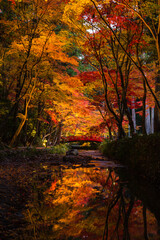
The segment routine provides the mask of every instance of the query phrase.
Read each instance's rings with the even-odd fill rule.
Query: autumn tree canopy
[[[76,40],[75,40],[83,52],[85,60],[94,67],[96,71],[100,74],[104,92],[105,103],[107,107],[107,112],[113,116],[117,125],[120,137],[125,135],[123,124],[126,119],[129,123],[132,135],[135,132],[129,108],[131,108],[131,101],[133,97],[142,101],[143,111],[142,125],[144,135],[146,132],[145,128],[146,106],[146,102],[152,102],[152,106],[154,103],[153,98],[156,102],[158,108],[159,107],[158,98],[155,93],[154,86],[155,69],[152,61],[152,66],[146,63],[147,59],[145,52],[148,45],[148,40],[144,23],[134,12],[129,9],[128,5],[120,3],[117,1],[94,1],[90,0],[81,2],[74,0],[76,1],[69,1],[68,5],[65,7],[64,16],[64,20],[76,34]],[[132,2],[132,7],[136,5]],[[138,86],[138,92],[136,89]]]
[[[124,137],[127,133],[129,124],[131,135],[136,132],[133,120],[132,109],[137,108],[141,117],[142,132],[146,134],[146,112],[147,108],[156,106],[156,128],[158,132],[159,92],[158,88],[159,56],[158,27],[159,21],[159,2],[143,1],[140,5],[137,1],[87,0],[83,1],[74,0],[66,1],[24,0],[20,1],[0,0],[0,14],[1,32],[0,43],[1,47],[0,54],[0,102],[1,106],[0,113],[0,134],[1,140],[11,145],[21,142],[25,145],[34,143],[46,139],[54,144],[59,143],[61,135],[76,135],[80,134],[113,136]]]

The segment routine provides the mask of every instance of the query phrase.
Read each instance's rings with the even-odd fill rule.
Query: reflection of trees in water
[[[103,240],[109,240],[107,239],[115,240],[115,239],[119,240],[121,239],[126,240],[130,240],[130,236],[128,224],[129,222],[129,218],[133,209],[135,201],[135,197],[131,194],[128,193],[128,192],[123,185],[120,185],[120,187],[116,193],[114,193],[114,196],[108,206],[107,213],[104,230],[103,235]],[[116,209],[118,206],[118,212],[116,221],[114,225],[115,227],[110,230],[112,231],[109,231],[110,219],[110,217],[115,207]],[[143,214],[144,234],[144,240],[148,240],[147,227],[146,207],[147,206],[143,205]],[[108,181],[110,176],[111,178],[111,171],[107,179]],[[123,227],[123,230],[119,228]]]
[[[43,239],[39,237],[44,235],[44,239],[82,239],[85,235],[90,240],[102,240],[102,234],[103,236],[103,240],[130,240],[130,235],[133,240],[133,227],[128,223],[131,216],[131,211],[133,214],[136,210],[137,201],[134,197],[123,184],[119,184],[119,178],[112,169],[86,168],[77,168],[73,169],[60,166],[54,167],[54,168],[54,169],[50,180],[46,178],[46,184],[43,177],[42,183],[37,176],[37,186],[34,190],[34,199],[37,200],[30,203],[30,222],[32,223],[31,230],[32,234],[38,238],[36,239]],[[142,204],[138,205],[141,213],[131,218],[133,223],[137,217],[142,219],[142,214],[143,212],[144,226],[144,238],[142,239],[148,240],[147,235],[147,225],[146,210],[144,206],[142,213]],[[39,198],[39,190],[43,197]],[[105,215],[106,211],[107,206],[107,216]]]
[[[123,187],[120,187],[120,188],[110,203],[108,207],[107,215],[106,219],[104,232],[103,235],[103,240],[107,240],[108,239],[109,229],[109,217],[113,209],[119,201],[119,203],[118,216],[115,224],[115,228],[112,234],[112,236],[110,236],[110,239],[114,239],[115,235],[117,236],[117,239],[119,239],[119,228],[121,220],[122,218],[123,224],[123,239],[125,240],[129,240],[130,238],[129,232],[128,229],[128,225],[129,217],[131,213],[134,203],[134,198],[132,195],[129,204],[128,209],[126,209],[126,205],[125,200],[123,194]]]
[[[160,196],[159,185],[158,183],[153,185],[148,178],[144,178],[141,176],[136,174],[135,170],[129,169],[131,170],[127,170],[127,174],[126,175],[126,171],[118,171],[121,179],[122,181],[126,181],[127,178],[128,180],[128,187],[135,196],[143,202],[143,209],[142,216],[143,214],[144,232],[144,240],[148,240],[147,233],[147,228],[149,233],[150,231],[150,224],[152,216],[154,216],[155,224],[156,228],[154,234],[156,235],[154,239],[159,240],[160,238],[160,206],[159,202]],[[147,213],[149,209],[150,214],[146,214],[146,211]]]

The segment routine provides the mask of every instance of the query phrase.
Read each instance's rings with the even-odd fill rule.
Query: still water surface
[[[160,212],[159,201],[158,197],[159,193],[147,184],[140,181],[132,176],[130,182],[126,176],[127,169],[112,162],[92,160],[89,165],[82,166],[82,164],[69,165],[65,164],[50,167],[50,174],[44,177],[40,178],[35,177],[33,187],[33,199],[28,204],[28,209],[25,214],[29,223],[28,228],[32,236],[36,239],[71,240],[79,240],[83,239],[94,240],[144,240],[156,240],[160,239],[158,232],[158,224]],[[46,165],[41,166],[45,171],[49,167]]]

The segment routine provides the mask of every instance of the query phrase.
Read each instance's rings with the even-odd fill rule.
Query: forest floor
[[[24,150],[20,150],[23,152],[17,156],[11,153],[8,155],[3,153],[4,157],[0,159],[0,240],[7,240],[9,239],[16,240],[24,239],[23,233],[23,229],[27,227],[27,222],[23,214],[24,211],[27,210],[27,202],[33,198],[32,194],[33,184],[33,179],[37,181],[42,181],[47,178],[51,173],[51,168],[54,166],[68,165],[68,168],[72,166],[72,162],[65,162],[64,164],[63,158],[64,156],[56,154],[46,154],[46,153],[24,157],[23,154]],[[75,157],[80,166],[87,166],[91,160],[105,160],[105,158],[100,154],[98,150],[93,150],[91,151],[82,151],[79,155]]]

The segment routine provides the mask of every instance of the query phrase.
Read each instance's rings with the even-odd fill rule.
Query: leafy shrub
[[[103,154],[110,158],[114,160],[116,160],[123,164],[127,165],[130,169],[133,169],[139,172],[143,173],[143,175],[148,177],[153,180],[160,182],[160,176],[159,178],[160,168],[160,134],[152,134],[148,135],[140,136],[136,135],[132,138],[125,138],[120,140],[116,140],[111,142],[105,141],[101,144],[100,149]]]
[[[64,154],[68,151],[69,147],[69,146],[66,142],[65,144],[61,144],[54,146],[50,148],[49,152],[53,154]]]
[[[34,136],[34,139],[32,143],[33,146],[39,147],[43,147],[44,146],[43,142],[44,143],[40,137],[36,136],[35,138]]]
[[[108,148],[109,145],[108,144],[112,142],[108,139],[106,139],[99,145],[99,149],[104,155],[105,153],[105,155],[109,153]]]

